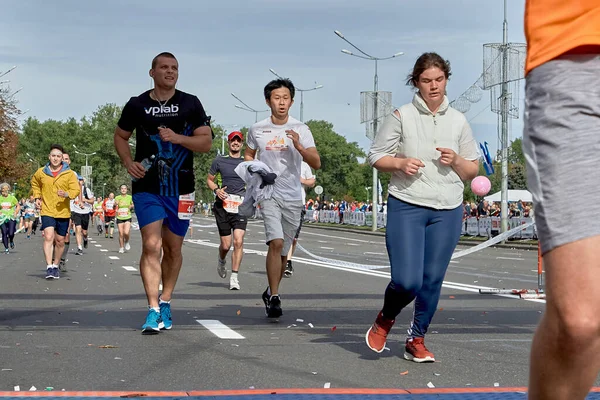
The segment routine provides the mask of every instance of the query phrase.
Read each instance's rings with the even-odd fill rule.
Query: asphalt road
[[[261,221],[250,221],[240,275],[241,291],[228,291],[228,279],[221,279],[216,272],[218,234],[212,218],[195,217],[184,247],[184,264],[172,304],[174,324],[173,330],[149,337],[139,334],[147,308],[139,273],[140,231],[133,230],[130,253],[118,254],[118,240],[91,235],[92,242],[83,256],[69,255],[68,270],[58,281],[46,281],[39,234],[29,241],[19,234],[15,251],[0,258],[0,390],[52,387],[56,390],[141,390],[148,391],[310,387],[423,388],[430,382],[437,387],[503,387],[526,386],[530,341],[544,306],[543,301],[528,301],[505,296],[485,296],[478,293],[479,287],[506,288],[536,288],[537,252],[522,250],[488,249],[454,260],[448,271],[438,310],[426,341],[439,362],[420,365],[403,360],[403,342],[412,313],[412,306],[400,314],[388,342],[389,350],[377,355],[365,346],[364,335],[382,305],[383,293],[389,279],[388,261],[383,237],[305,227],[299,244],[313,255],[296,251],[294,276],[281,284],[283,316],[276,324],[266,319],[260,293],[266,288],[264,231]]]

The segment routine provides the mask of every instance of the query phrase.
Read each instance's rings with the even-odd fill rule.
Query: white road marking
[[[109,256],[109,259],[113,260],[117,260],[120,258],[116,256]]]
[[[496,259],[510,260],[523,261],[524,261],[524,258],[510,257],[504,257],[498,256],[500,257],[496,257]]]
[[[108,252],[108,250],[106,249],[100,249],[101,252]]]
[[[97,243],[97,241],[92,240],[91,243],[93,244]]]
[[[320,247],[321,249],[330,250],[334,250],[334,248],[328,247]]]
[[[294,256],[293,258],[294,262],[299,262],[305,264],[337,270],[378,277],[389,280],[391,276],[389,272],[370,270],[365,270],[348,267],[335,266],[321,261]],[[454,282],[444,281],[443,287],[470,292],[474,292],[478,293],[480,289],[495,289],[497,288],[470,285]],[[540,303],[545,303],[545,300],[541,299],[521,299],[513,295],[503,294],[494,294],[496,296]],[[208,243],[203,241],[187,239],[186,242],[198,244],[215,248],[219,247],[219,244]],[[259,251],[248,249],[244,249],[244,253],[250,254],[267,255],[267,251]]]
[[[222,339],[245,339],[245,337],[241,335],[219,321],[217,320],[195,320],[200,324],[210,331],[216,336]]]
[[[364,243],[377,243],[379,242],[375,242],[366,240],[352,238],[348,238],[342,237],[323,234],[321,234],[310,232],[303,230],[302,233],[304,235],[308,235],[324,237],[336,239],[341,239],[345,242],[348,241],[352,241]]]
[[[367,255],[385,255],[384,253],[378,252],[365,252],[362,254]]]
[[[97,244],[96,243],[95,247],[103,247],[101,245]]]
[[[126,271],[130,271],[132,272],[137,271],[137,269],[131,266],[123,266],[122,268],[126,270]]]
[[[353,246],[359,246],[359,244],[353,243],[346,243],[346,245]]]

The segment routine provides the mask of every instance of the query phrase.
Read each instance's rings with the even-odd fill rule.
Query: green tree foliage
[[[11,93],[10,85],[0,84],[0,181],[8,183],[12,185],[17,184],[17,189],[16,196],[21,197],[26,188],[21,188],[20,181],[28,173],[29,165],[19,160],[17,155],[18,147],[18,130],[17,119],[21,114]]]
[[[315,172],[317,185],[323,186],[325,199],[340,200],[344,198],[348,200],[365,198],[365,186],[369,186],[364,178],[364,168],[360,166],[358,159],[365,157],[365,153],[356,142],[347,142],[346,138],[335,132],[331,123],[320,120],[312,120],[307,123],[314,137],[316,146],[321,158],[321,170]],[[318,197],[312,189],[306,194],[312,198]]]

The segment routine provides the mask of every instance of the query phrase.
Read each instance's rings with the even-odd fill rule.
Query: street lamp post
[[[323,86],[319,84],[312,88],[308,89],[302,89],[294,85],[295,90],[299,92],[300,92],[301,97],[300,112],[300,121],[302,122],[304,121],[303,116],[304,103],[303,102],[303,93],[305,92],[317,90],[324,87]],[[281,79],[285,79],[276,73],[273,69],[269,69],[269,71],[279,78]]]
[[[75,150],[75,153],[86,156],[85,157],[85,169],[86,173],[87,174],[89,170],[88,167],[88,157],[96,154],[96,152],[88,153],[86,153],[78,151],[77,146],[74,144],[72,145]],[[91,182],[89,182],[90,178],[90,176],[86,174],[88,183],[89,186],[87,187],[91,187]],[[92,189],[93,191],[93,186]]]
[[[333,32],[343,40],[355,49],[362,54],[356,54],[346,49],[342,49],[341,52],[345,54],[375,62],[374,87],[376,98],[374,102],[374,111],[373,130],[374,134],[373,139],[374,140],[377,133],[378,125],[377,117],[378,95],[377,96],[378,88],[378,62],[384,60],[392,59],[404,54],[403,52],[398,52],[388,57],[375,57],[363,51],[348,40],[344,36],[340,31],[336,30]],[[373,168],[372,203],[373,203],[372,212],[373,221],[372,226],[372,231],[377,231],[377,199],[378,176],[377,169]]]
[[[230,94],[237,100],[243,104],[245,106],[235,105],[235,107],[246,111],[253,112],[255,113],[255,122],[257,122],[258,118],[258,113],[265,112],[269,112],[270,110],[271,109],[263,110],[257,110],[249,106],[233,93]]]
[[[106,183],[103,183],[102,193],[103,193],[102,199],[104,200],[105,198],[105,191]]]
[[[86,169],[88,166],[88,157],[96,154],[96,152],[90,153],[86,153],[78,151],[76,146],[77,145],[73,144],[73,148],[75,148],[75,153],[86,156],[85,157],[85,163]]]

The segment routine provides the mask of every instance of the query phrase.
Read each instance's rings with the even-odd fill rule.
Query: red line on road
[[[374,394],[378,395],[431,394],[503,393],[526,392],[527,388],[523,387],[491,388],[445,388],[423,389],[370,389],[334,388],[330,389],[320,388],[301,388],[267,389],[225,390],[201,391],[178,391],[174,392],[162,391],[50,391],[0,391],[0,397],[123,397],[185,397],[192,396],[196,397],[213,396],[229,396],[277,394],[307,394],[348,395],[361,395]],[[600,392],[600,387],[594,387],[590,392]]]

